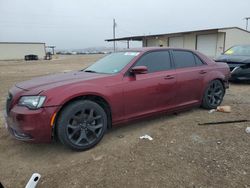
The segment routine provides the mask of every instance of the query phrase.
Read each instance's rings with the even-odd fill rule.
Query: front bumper
[[[39,143],[47,143],[51,141],[52,135],[52,128],[50,125],[51,117],[53,114],[57,109],[57,107],[46,107],[35,110],[29,110],[28,108],[21,106],[17,106],[17,105],[12,108],[8,114],[4,113],[5,120],[6,122],[6,126],[12,136],[19,140],[32,142]]]
[[[230,68],[231,72],[231,76],[229,80],[232,81],[250,81],[250,67],[238,66],[232,66],[232,64]]]

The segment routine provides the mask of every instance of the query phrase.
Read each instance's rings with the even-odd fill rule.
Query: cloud
[[[117,33],[117,37],[136,35],[152,34],[211,28],[230,26],[235,26],[244,27],[245,22],[242,18],[248,16],[250,4],[249,0],[234,1],[222,0],[218,1],[206,0],[191,0],[187,1],[179,0],[174,1],[164,0],[101,0],[82,1],[78,0],[19,0],[7,0],[9,1],[0,0],[0,41],[32,41],[45,42],[49,45],[55,45],[59,48],[63,49],[72,48],[82,48],[98,46],[112,46],[111,43],[104,42],[104,39],[112,38],[112,19],[115,18],[118,25],[116,29]],[[118,43],[118,46],[127,46],[123,43]]]

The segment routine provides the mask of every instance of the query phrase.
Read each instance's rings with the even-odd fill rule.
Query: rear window
[[[204,65],[204,64],[200,58],[196,55],[194,55],[197,67],[198,66]]]
[[[195,58],[193,54],[193,53],[186,51],[181,51],[175,50],[174,49],[173,54],[175,65],[176,68],[182,68],[191,67],[195,67],[196,65]]]

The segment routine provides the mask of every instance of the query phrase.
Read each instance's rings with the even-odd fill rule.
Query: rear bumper
[[[38,143],[47,143],[51,141],[52,135],[52,128],[50,124],[51,117],[55,111],[56,111],[57,107],[51,107],[41,108],[37,110],[29,110],[28,108],[19,106],[14,106],[8,114],[8,116],[5,112],[4,115],[6,123],[6,127],[12,136],[19,140]]]

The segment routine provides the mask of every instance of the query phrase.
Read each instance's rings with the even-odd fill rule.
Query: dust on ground
[[[58,141],[50,144],[33,144],[20,142],[12,138],[3,126],[3,118],[0,119],[0,181],[6,187],[24,187],[33,172],[39,172],[42,176],[38,187],[166,187],[250,187],[250,134],[245,133],[245,129],[250,123],[243,123],[203,126],[197,126],[199,122],[219,121],[241,119],[249,119],[250,109],[250,84],[232,84],[225,97],[223,104],[232,106],[232,112],[229,114],[216,112],[211,114],[206,110],[198,108],[174,115],[164,115],[145,120],[130,123],[127,125],[110,130],[96,147],[84,152],[74,152],[63,146]],[[82,69],[101,57],[103,55],[80,55],[76,56],[59,56],[51,61],[33,61],[29,62],[19,61],[0,61],[0,111],[4,110],[5,98],[9,88],[15,83],[38,76]],[[140,140],[139,137],[146,134],[150,135],[154,140]]]

